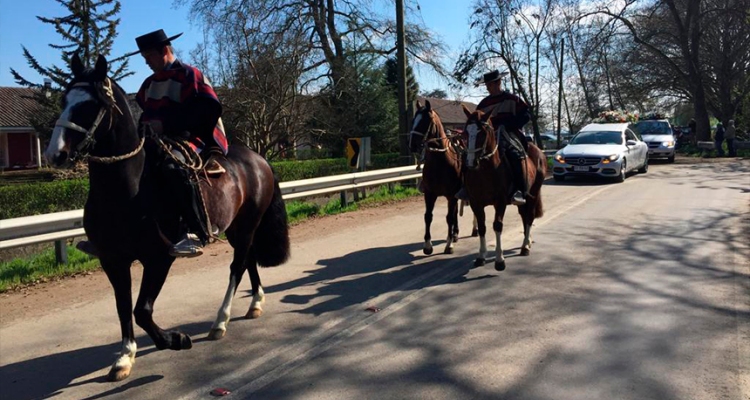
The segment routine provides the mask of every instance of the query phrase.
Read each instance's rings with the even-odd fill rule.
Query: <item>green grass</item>
[[[25,258],[18,258],[11,261],[0,263],[0,293],[13,289],[34,283],[94,270],[99,268],[99,263],[97,259],[91,257],[84,253],[79,251],[71,246],[68,246],[68,263],[63,265],[57,265],[54,252],[54,249],[48,249],[39,254]]]
[[[68,246],[68,263],[64,265],[57,265],[53,248],[39,254],[24,258],[18,258],[8,262],[0,262],[0,293],[38,282],[42,282],[95,270],[100,268],[98,260],[90,257],[71,246]],[[396,185],[391,192],[387,186],[383,186],[374,192],[370,193],[367,198],[355,203],[349,203],[347,207],[342,209],[340,199],[334,199],[322,206],[312,202],[290,201],[286,203],[289,224],[294,224],[315,216],[330,215],[353,211],[361,208],[374,206],[400,200],[421,194],[415,189]]]

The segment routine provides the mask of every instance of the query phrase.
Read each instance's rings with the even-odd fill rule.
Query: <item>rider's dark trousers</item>
[[[207,218],[200,198],[199,183],[191,178],[191,173],[171,158],[167,158],[162,165],[162,173],[165,180],[165,184],[168,185],[172,196],[177,202],[179,212],[189,231],[197,235],[200,241],[205,245],[209,238],[206,224]],[[184,158],[180,152],[173,152],[174,156],[184,161]]]

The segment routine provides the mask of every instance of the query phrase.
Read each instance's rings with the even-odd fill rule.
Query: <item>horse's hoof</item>
[[[426,255],[431,255],[433,252],[433,248],[431,247],[427,248],[425,248],[423,249],[423,253]]]
[[[211,329],[211,330],[208,335],[208,339],[211,340],[218,340],[222,339],[225,335],[226,334],[226,330],[220,329]]]
[[[187,335],[180,332],[173,332],[172,335],[172,342],[169,348],[176,351],[183,350],[192,349],[192,342],[191,338]]]
[[[501,260],[503,261],[495,261],[495,270],[500,271],[504,271],[506,267],[505,262],[505,260]]]
[[[530,253],[530,249],[528,248],[522,248],[520,254],[522,256],[528,256]]]
[[[109,371],[107,378],[108,381],[113,382],[121,381],[129,377],[131,370],[131,366],[120,366],[114,367]]]
[[[246,319],[256,319],[262,316],[263,312],[263,310],[258,308],[249,309],[245,316]]]
[[[444,254],[452,254],[454,253],[454,249],[451,247],[446,247],[444,251]]]
[[[478,230],[474,229],[473,228],[471,235],[471,237],[477,237],[478,235]]]
[[[485,259],[481,258],[477,258],[476,260],[475,258],[474,266],[476,267],[483,266],[485,263]]]

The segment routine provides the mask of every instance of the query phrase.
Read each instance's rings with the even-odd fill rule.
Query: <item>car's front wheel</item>
[[[627,164],[626,160],[623,160],[622,164],[621,165],[621,169],[620,173],[616,179],[617,182],[624,182],[626,178]]]
[[[648,157],[646,157],[644,161],[644,163],[638,171],[640,173],[647,173],[648,169]]]
[[[672,155],[668,157],[668,162],[670,163],[674,163],[675,159],[675,155],[673,153]]]

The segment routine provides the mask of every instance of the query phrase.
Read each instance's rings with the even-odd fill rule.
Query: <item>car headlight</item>
[[[668,142],[663,142],[662,145],[668,147],[674,147],[675,143],[674,141],[666,141]]]
[[[560,154],[555,154],[554,158],[557,162],[565,164],[564,163],[566,162],[564,156],[563,156]]]
[[[603,158],[602,162],[603,164],[607,164],[611,162],[616,161],[621,156],[618,154],[612,154],[612,155],[604,157]]]

